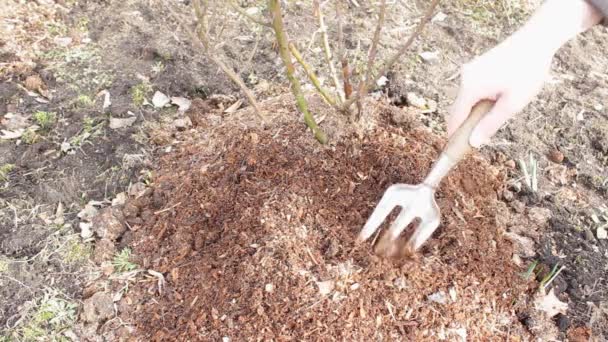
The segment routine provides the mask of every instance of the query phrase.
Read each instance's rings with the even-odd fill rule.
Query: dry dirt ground
[[[445,180],[438,193],[443,223],[416,261],[386,261],[374,255],[370,244],[354,245],[354,238],[386,187],[394,182],[420,182],[444,143],[446,109],[455,93],[460,65],[503,39],[527,18],[538,1],[454,1],[441,4],[433,21],[368,100],[360,122],[351,124],[310,95],[313,110],[332,140],[328,146],[318,145],[306,130],[289,94],[282,68],[268,31],[230,10],[221,10],[211,21],[215,47],[254,91],[273,123],[262,129],[245,103],[240,111],[224,110],[242,98],[236,87],[193,46],[164,6],[154,1],[0,1],[0,294],[0,341],[71,340],[223,340],[514,340],[602,341],[608,334],[608,242],[604,233],[608,223],[608,144],[606,28],[597,27],[567,44],[556,56],[550,79],[540,96],[496,136],[492,144],[469,158]],[[286,21],[290,38],[300,43],[305,59],[330,83],[310,2],[295,2],[286,7]],[[344,16],[345,47],[354,67],[361,67],[375,29],[374,3],[350,2]],[[413,28],[425,8],[426,1],[389,2],[378,58],[386,58]],[[561,270],[546,288],[568,307],[551,317],[534,303],[545,298],[539,288],[553,271]],[[193,101],[186,113],[174,105],[157,108],[152,98],[156,91]],[[325,13],[330,37],[336,37],[336,15]],[[188,3],[165,1],[178,13],[187,13]],[[265,9],[254,1],[242,1],[242,7]],[[536,176],[524,177],[531,164],[536,164]],[[535,191],[525,183],[536,178]]]

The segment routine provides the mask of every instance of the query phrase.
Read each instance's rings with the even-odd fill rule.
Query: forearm
[[[529,21],[508,39],[505,43],[507,44],[512,43],[523,44],[533,52],[553,55],[562,46],[568,41],[580,33],[599,23],[602,20],[603,14],[588,2],[584,0],[547,0],[534,14]]]

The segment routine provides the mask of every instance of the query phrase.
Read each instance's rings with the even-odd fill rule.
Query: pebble
[[[512,191],[506,189],[502,191],[503,199],[508,202],[510,202],[514,199],[514,195]]]
[[[515,169],[516,165],[515,161],[511,159],[512,160],[507,160],[504,164],[504,166],[510,169]]]
[[[425,109],[426,107],[426,100],[422,97],[412,92],[410,92],[406,94],[406,99],[408,104],[414,107],[420,108],[421,109]]]
[[[551,150],[548,156],[551,161],[555,163],[560,164],[563,162],[564,158],[564,157],[563,153],[556,149],[552,149],[554,150]]]
[[[608,239],[608,231],[603,227],[598,227],[596,232],[598,240],[599,239]]]

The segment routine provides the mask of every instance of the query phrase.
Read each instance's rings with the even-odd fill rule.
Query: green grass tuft
[[[128,248],[124,248],[121,252],[117,253],[114,257],[112,264],[114,267],[115,271],[120,272],[125,272],[133,270],[137,268],[137,264],[130,262],[131,254],[131,250]]]
[[[41,128],[41,129],[46,130],[50,129],[55,123],[57,118],[56,117],[56,113],[52,112],[38,111],[34,113],[33,117],[35,121]]]
[[[15,165],[13,164],[5,164],[1,166],[0,167],[0,181],[8,181],[8,174],[14,169]]]
[[[142,106],[147,96],[152,92],[152,87],[147,83],[143,82],[131,88],[131,94],[133,103],[137,106]]]

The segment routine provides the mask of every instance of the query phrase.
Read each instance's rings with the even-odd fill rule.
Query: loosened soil
[[[127,315],[146,340],[217,340],[225,336],[235,340],[360,340],[406,338],[412,340],[433,340],[463,336],[476,340],[486,337],[524,336],[514,312],[524,293],[523,283],[512,260],[513,247],[502,235],[504,228],[497,224],[495,206],[500,182],[494,169],[478,157],[467,158],[444,182],[436,196],[442,212],[442,223],[434,238],[422,249],[420,261],[390,261],[374,256],[370,244],[356,245],[354,239],[386,187],[395,183],[418,183],[424,177],[442,145],[441,139],[424,129],[401,129],[382,125],[360,138],[355,135],[343,138],[333,146],[322,147],[298,124],[288,123],[266,130],[227,125],[190,141],[173,154],[165,156],[158,167],[153,192],[134,201],[144,215],[142,224],[126,237],[143,267],[166,274],[166,285],[159,295],[156,282],[149,282],[131,289],[126,300],[135,308]]]

